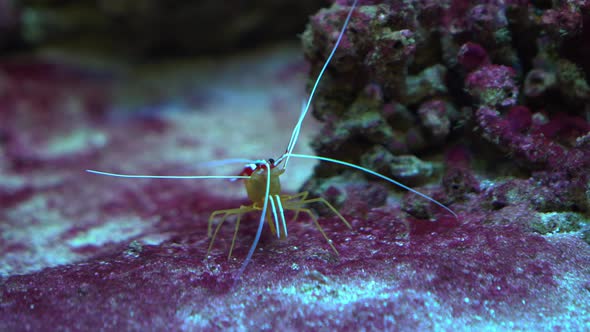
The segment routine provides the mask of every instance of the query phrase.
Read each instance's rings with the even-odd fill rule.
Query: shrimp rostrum
[[[315,226],[337,255],[338,251],[321,226],[316,215],[307,207],[311,203],[319,203],[324,205],[332,211],[347,228],[352,228],[349,222],[338,211],[335,207],[322,197],[309,198],[308,191],[290,195],[281,192],[280,176],[286,172],[288,163],[291,158],[311,159],[338,164],[347,167],[356,169],[382,179],[417,195],[443,208],[457,218],[456,214],[448,207],[432,198],[390,178],[366,168],[346,162],[326,157],[292,153],[298,140],[301,127],[310,106],[318,85],[340,42],[351,17],[358,0],[355,0],[349,11],[339,35],[311,90],[309,98],[303,106],[298,120],[292,132],[290,140],[285,153],[276,160],[271,159],[265,160],[235,159],[207,162],[213,165],[239,163],[246,165],[241,174],[233,176],[214,175],[190,176],[168,176],[134,175],[111,173],[92,170],[86,170],[95,174],[118,177],[130,178],[175,179],[243,179],[250,204],[236,208],[213,211],[209,218],[207,232],[211,239],[207,253],[211,251],[216,237],[224,222],[231,217],[235,217],[234,233],[227,258],[231,258],[241,221],[244,215],[253,212],[260,212],[260,217],[255,238],[237,275],[236,280],[240,277],[250,261],[259,241],[264,225],[267,224],[272,234],[281,240],[288,237],[288,230],[285,212],[290,211],[295,214],[291,222],[296,220],[300,214],[308,215]],[[215,229],[212,228],[218,219]]]

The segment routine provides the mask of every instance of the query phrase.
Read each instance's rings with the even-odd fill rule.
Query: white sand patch
[[[102,224],[90,229],[67,241],[67,244],[72,247],[81,247],[90,245],[97,246],[103,245],[107,243],[113,243],[122,242],[139,235],[143,232],[150,229],[152,225],[158,218],[142,219],[136,216],[125,216],[112,219]]]
[[[39,194],[7,211],[7,220],[0,223],[0,236],[6,244],[20,244],[24,249],[17,252],[0,253],[0,275],[22,274],[37,271],[44,268],[69,263],[80,257],[73,253],[61,243],[60,237],[63,232],[67,231],[71,224],[58,210],[49,208],[47,202],[47,197]]]

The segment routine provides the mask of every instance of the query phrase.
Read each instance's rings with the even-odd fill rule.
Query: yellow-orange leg
[[[340,214],[334,206],[325,199],[321,197],[310,199],[306,199],[309,193],[306,191],[291,196],[285,195],[281,197],[285,203],[285,210],[291,210],[296,212],[295,216],[293,219],[294,222],[297,218],[298,214],[298,207],[311,203],[319,202],[327,206],[349,229],[353,229],[352,228],[348,221]],[[297,201],[293,200],[297,198],[301,198]],[[295,204],[299,206],[291,205]]]
[[[296,220],[300,212],[308,214],[317,228],[333,250],[337,255],[338,252],[325,232],[319,223],[318,218],[309,208],[303,208],[303,205],[318,202],[326,205],[350,230],[352,228],[348,221],[336,210],[336,208],[325,199],[321,197],[311,199],[307,199],[308,192],[302,192],[294,195],[276,195],[275,198],[269,196],[269,200],[276,200],[277,204],[282,204],[284,210],[289,210],[295,212],[295,216],[292,221]],[[208,236],[211,236],[211,241],[207,253],[209,255],[217,235],[226,218],[232,215],[237,215],[236,223],[231,245],[228,256],[228,260],[231,258],[242,216],[248,212],[262,210],[254,204],[250,206],[241,206],[239,208],[214,211],[209,217],[208,226]],[[266,219],[272,233],[276,235],[275,224],[278,226],[278,218],[276,208],[268,209]],[[221,215],[219,223],[211,235],[214,218]],[[284,216],[282,211],[280,211],[281,220],[284,224]],[[286,238],[286,232],[283,232],[281,238]],[[272,214],[274,214],[275,223],[272,222]]]
[[[307,204],[317,202],[319,202],[327,206],[334,214],[338,216],[341,221],[350,229],[352,229],[352,228],[348,221],[338,212],[336,208],[325,199],[321,197],[317,197],[319,198],[315,198],[307,200],[304,200],[300,203],[305,204]]]
[[[309,192],[305,191],[294,195],[281,195],[282,200],[288,204],[289,201],[293,201],[297,199],[297,203],[300,203],[301,205],[305,204],[301,202],[304,202],[309,194]],[[298,217],[299,213],[300,212],[292,209],[291,210],[295,211],[295,214],[291,221],[292,222],[296,221]]]
[[[228,260],[230,260],[235,243],[240,223],[241,218],[243,214],[238,214],[236,221],[236,223],[233,237],[228,256]]]
[[[317,217],[310,209],[301,207],[304,205],[311,203],[319,202],[327,206],[334,214],[338,216],[341,221],[350,229],[352,229],[351,225],[347,221],[328,201],[321,197],[310,199],[306,199],[309,192],[303,192],[296,195],[284,197],[286,201],[284,205],[285,210],[290,210],[295,212],[297,217],[300,212],[306,213],[310,216],[314,223],[317,228],[326,240],[335,253],[338,254],[338,252],[328,237],[319,223]],[[292,201],[296,198],[301,198],[297,201]]]
[[[319,223],[317,218],[310,209],[305,208],[301,208],[297,210],[304,213],[306,213],[310,216],[314,223],[317,228],[326,240],[330,246],[337,255],[339,254],[335,247],[334,246],[331,239],[328,238],[323,229]]]
[[[207,255],[209,255],[213,245],[216,237],[222,225],[228,216],[233,215],[237,215],[236,225],[235,227],[234,234],[228,257],[228,261],[231,257],[232,253],[240,223],[241,218],[243,214],[253,211],[257,210],[257,208],[250,206],[240,206],[240,208],[221,210],[214,211],[209,217],[208,226],[208,234],[211,238],[210,244],[208,248]],[[213,234],[211,235],[212,224],[214,220],[214,218],[219,215],[222,215],[220,220]]]

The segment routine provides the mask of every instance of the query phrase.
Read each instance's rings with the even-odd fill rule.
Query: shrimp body
[[[244,180],[247,193],[252,204],[233,209],[217,210],[210,215],[208,223],[208,234],[211,238],[208,254],[212,248],[216,237],[223,223],[228,216],[236,215],[235,229],[228,256],[230,260],[235,243],[242,215],[255,211],[262,211],[260,223],[266,222],[272,234],[281,239],[286,239],[288,232],[285,215],[285,211],[294,211],[295,215],[292,221],[296,221],[300,212],[309,215],[317,228],[337,255],[338,252],[318,222],[318,218],[306,205],[310,203],[318,202],[323,204],[333,211],[347,227],[351,228],[349,222],[327,201],[322,197],[307,199],[309,193],[305,191],[294,195],[281,194],[280,176],[285,172],[284,168],[275,167],[282,159],[277,163],[271,159],[267,162],[251,164],[245,167],[241,174],[249,176]],[[219,216],[220,220],[214,232],[211,234],[213,222]]]

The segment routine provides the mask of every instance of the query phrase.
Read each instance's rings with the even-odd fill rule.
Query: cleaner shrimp
[[[290,158],[310,159],[337,164],[361,171],[382,179],[419,196],[439,206],[458,218],[457,214],[447,206],[431,197],[386,176],[366,168],[350,163],[326,157],[293,153],[294,149],[299,137],[301,127],[322,77],[335,53],[342,39],[358,1],[355,0],[351,6],[335,44],[316,79],[306,103],[302,104],[302,110],[293,131],[285,153],[277,159],[260,160],[242,159],[229,159],[207,162],[210,165],[221,165],[239,163],[246,165],[240,174],[232,176],[216,175],[172,176],[135,175],[111,173],[93,170],[86,170],[87,172],[100,175],[125,178],[171,179],[239,179],[244,180],[247,195],[252,204],[232,209],[219,210],[212,212],[209,218],[207,232],[211,240],[208,248],[207,256],[211,250],[216,237],[222,225],[227,218],[235,215],[236,219],[233,236],[227,259],[231,258],[241,219],[244,214],[256,211],[261,213],[255,237],[246,257],[237,273],[236,280],[240,278],[250,261],[259,242],[264,225],[266,222],[272,234],[280,239],[287,238],[288,232],[285,211],[291,211],[296,213],[291,221],[295,221],[300,213],[307,214],[334,252],[339,253],[319,223],[318,218],[306,205],[313,203],[321,203],[331,210],[348,228],[352,228],[349,222],[323,197],[308,198],[309,193],[306,191],[292,195],[282,194],[279,176],[286,172]],[[220,219],[214,231],[212,226],[218,216]]]

